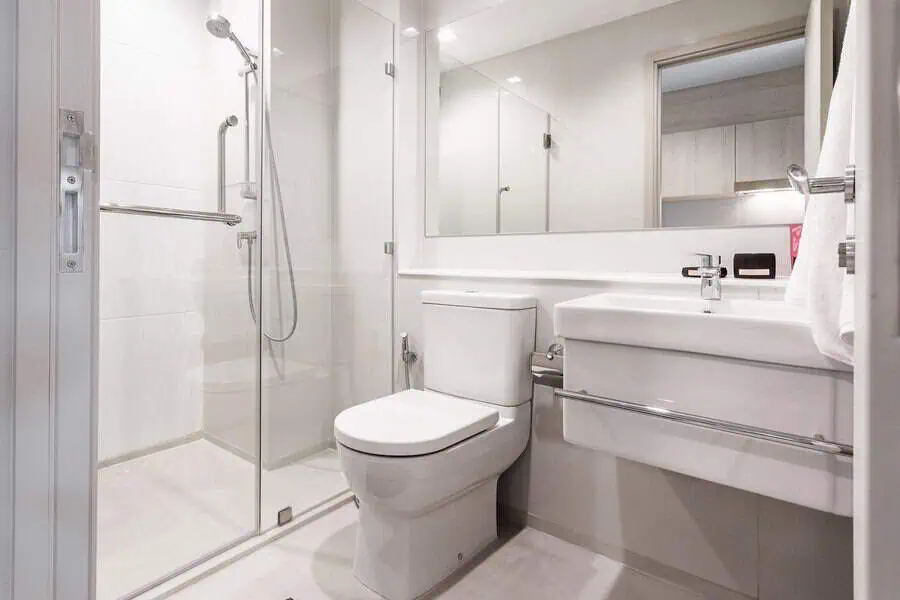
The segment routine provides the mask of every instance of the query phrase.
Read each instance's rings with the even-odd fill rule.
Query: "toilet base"
[[[354,565],[354,574],[366,587],[390,600],[412,600],[428,592],[497,538],[497,477],[493,477],[453,500],[419,516],[384,513],[361,502]]]

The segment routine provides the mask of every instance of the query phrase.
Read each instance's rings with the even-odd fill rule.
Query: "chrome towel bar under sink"
[[[582,392],[575,392],[556,388],[553,393],[558,397],[587,402],[607,407],[654,417],[724,433],[741,436],[820,453],[837,456],[853,457],[854,446],[827,440],[819,435],[808,437],[730,422],[643,404],[601,397]]]

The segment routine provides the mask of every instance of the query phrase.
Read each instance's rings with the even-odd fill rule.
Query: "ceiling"
[[[666,92],[696,87],[805,65],[805,38],[799,38],[785,41],[680,64],[662,69],[661,74],[662,91]]]
[[[426,28],[432,30],[447,27],[456,35],[456,40],[441,43],[441,50],[463,64],[471,64],[519,50],[537,44],[670,4],[680,0],[424,0]]]

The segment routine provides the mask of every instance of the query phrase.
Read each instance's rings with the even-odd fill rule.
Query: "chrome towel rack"
[[[136,205],[102,204],[98,206],[101,212],[169,218],[188,220],[223,223],[229,226],[236,226],[242,222],[241,216],[235,214],[164,208]]]
[[[787,170],[790,186],[796,191],[803,194],[819,194],[840,193],[844,194],[845,203],[850,204],[855,203],[856,195],[856,165],[848,165],[845,170],[845,175],[841,177],[832,177],[810,178],[806,169],[793,163]]]
[[[828,455],[852,458],[854,453],[854,446],[825,439],[821,434],[809,437],[736,423],[668,409],[661,407],[614,399],[589,394],[585,391],[576,392],[564,389],[564,356],[560,346],[557,352],[552,348],[546,353],[531,353],[531,367],[532,377],[535,384],[553,388],[556,397],[587,402],[602,406],[680,423],[718,432],[741,436]]]
[[[730,422],[638,403],[611,399],[580,392],[555,389],[554,394],[558,397],[593,403],[603,406],[658,418],[720,432],[756,439],[824,454],[835,456],[852,457],[854,450],[853,446],[827,440],[820,436],[808,437]]]
[[[810,178],[805,168],[795,164],[788,166],[787,172],[791,187],[796,191],[805,195],[840,193],[844,195],[845,204],[850,205],[855,204],[856,198],[856,168],[854,164],[846,166],[844,177],[832,177]],[[847,274],[855,274],[856,244],[855,236],[848,235],[847,239],[838,245],[838,267],[846,269]]]

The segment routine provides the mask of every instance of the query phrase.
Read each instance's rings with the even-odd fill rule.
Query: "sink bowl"
[[[562,338],[705,354],[802,367],[849,371],[849,367],[823,356],[816,347],[805,311],[780,301],[736,300],[707,301],[697,298],[605,293],[556,304],[554,311],[555,334]]]

